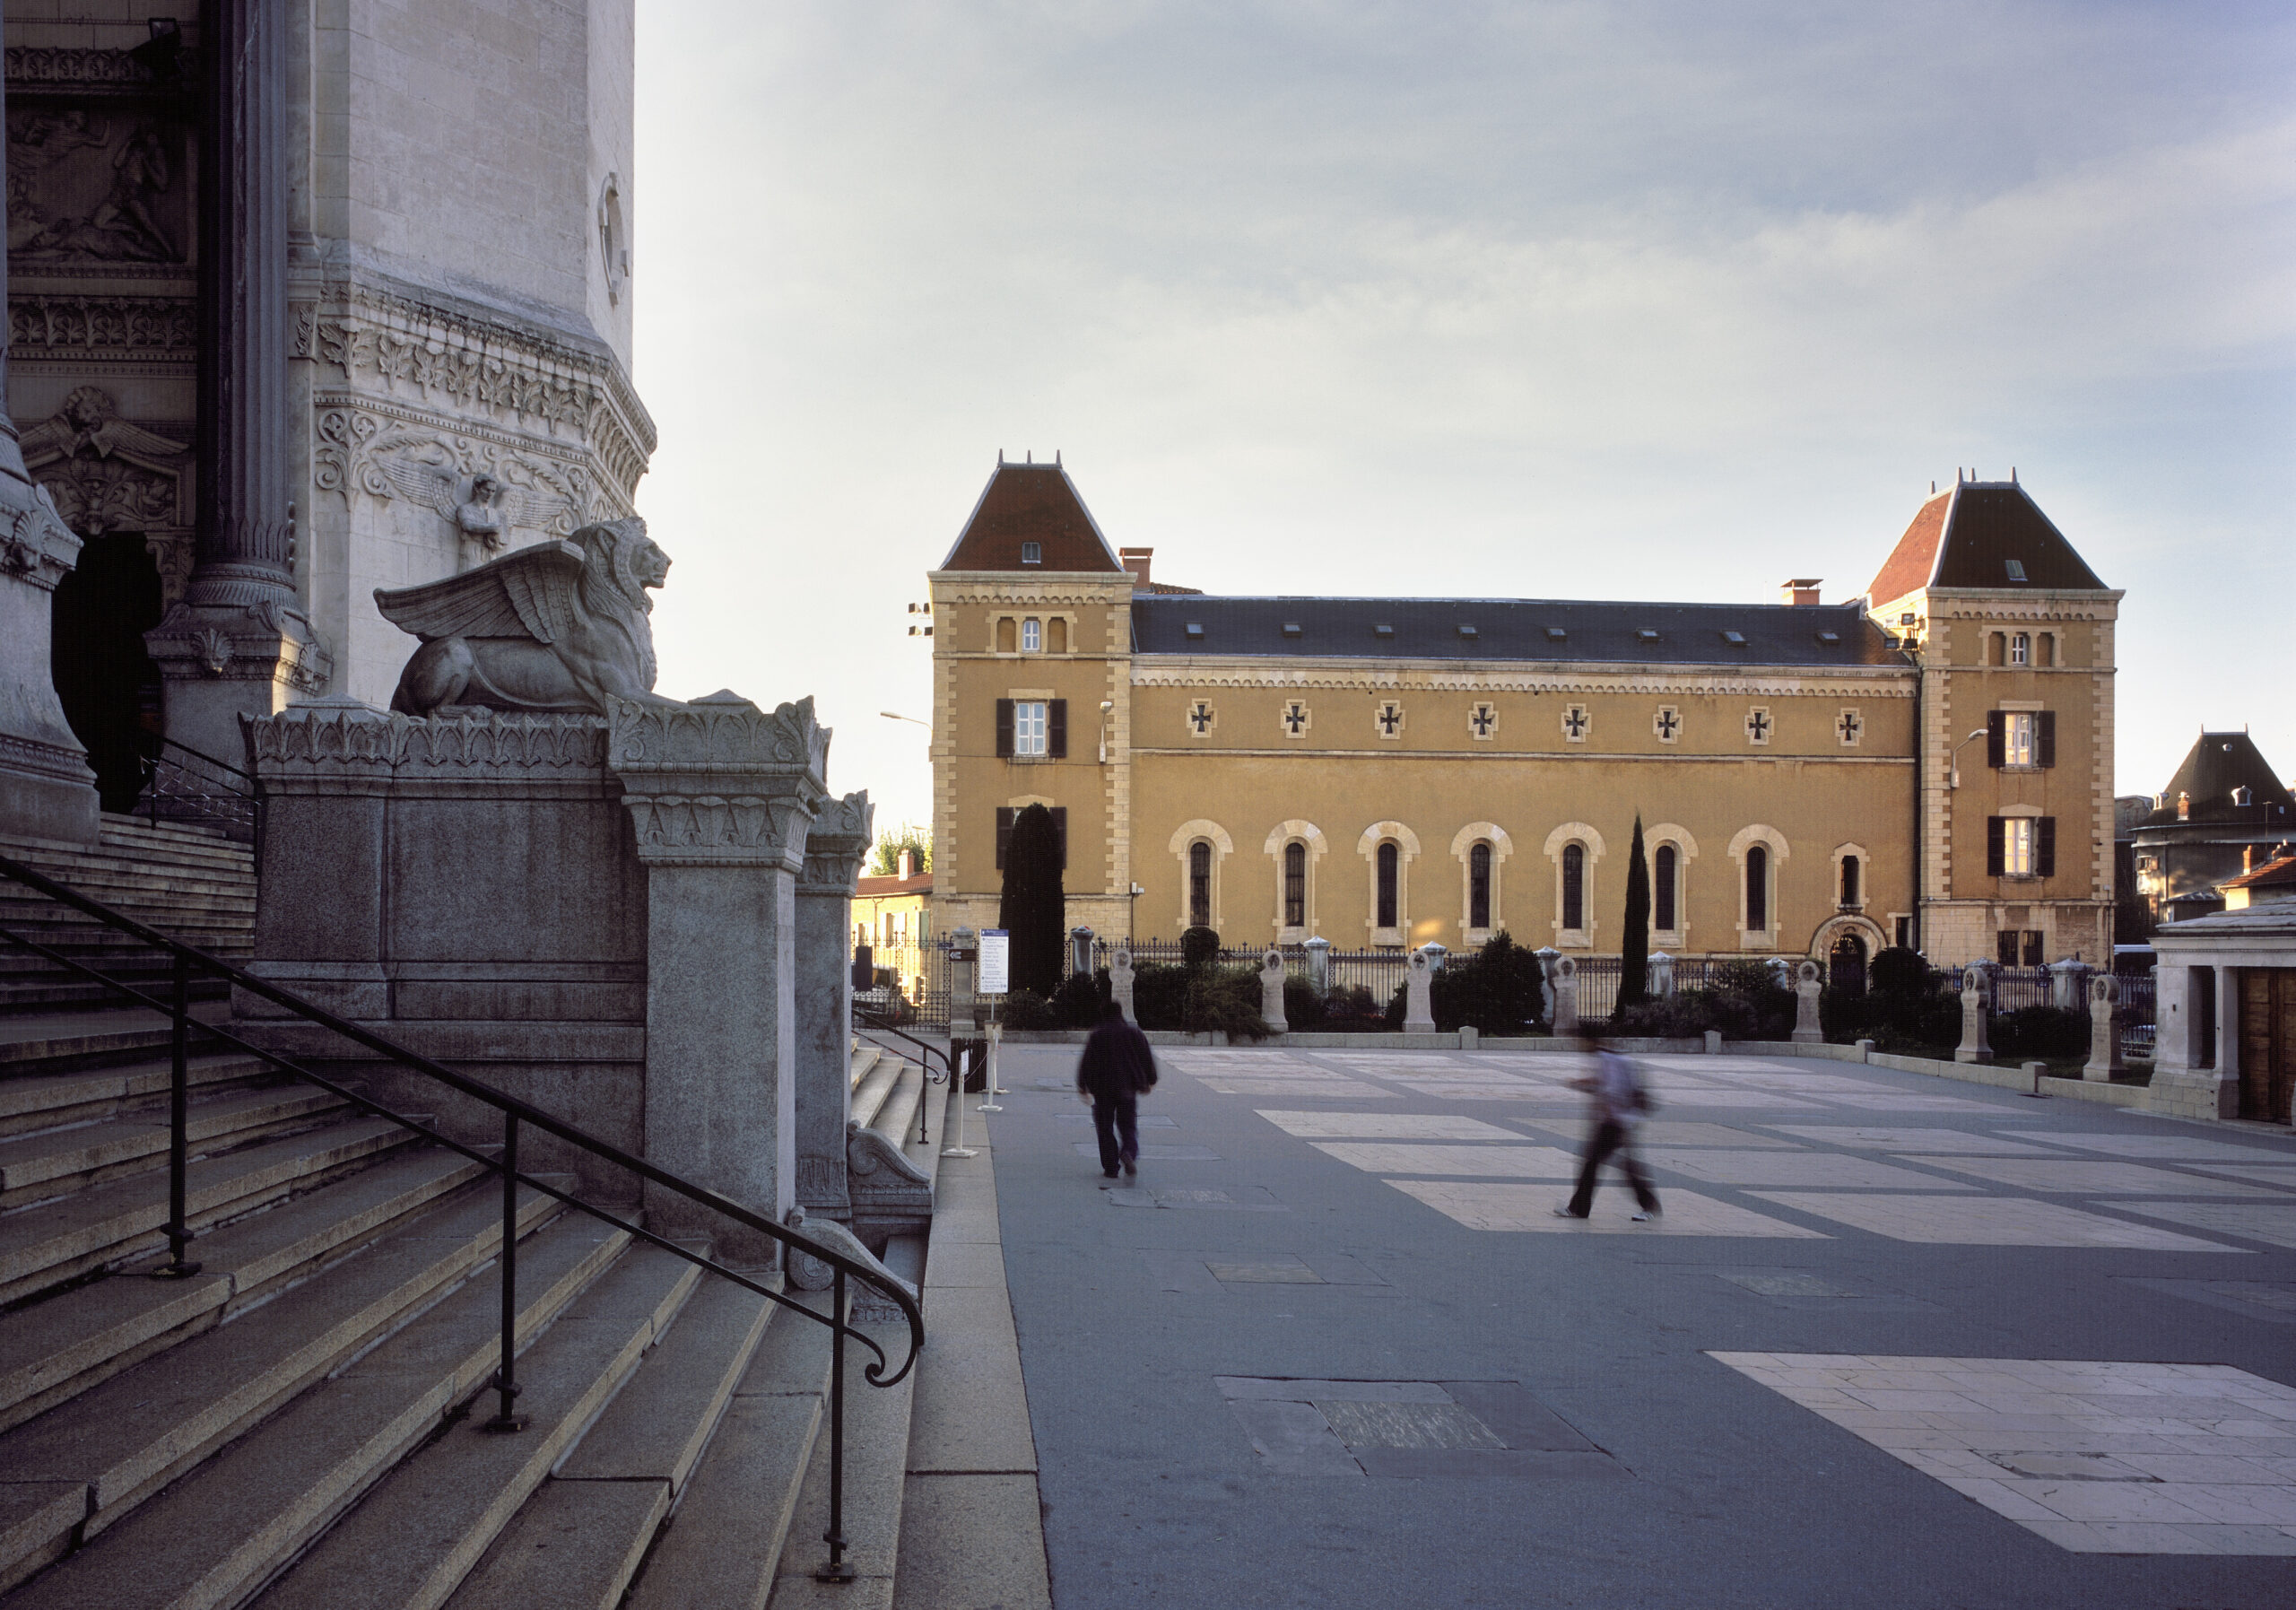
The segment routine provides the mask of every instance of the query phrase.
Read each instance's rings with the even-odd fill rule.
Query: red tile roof
[[[1934,570],[1937,548],[1952,497],[1949,492],[1934,494],[1919,509],[1866,591],[1869,604],[1877,607],[1926,587]]]
[[[1925,587],[1995,590],[2106,590],[2105,586],[2019,483],[1961,482],[1951,492],[1934,494],[1918,513],[1868,589],[1869,604],[1880,607]]]
[[[2250,871],[2222,881],[2216,887],[2223,890],[2290,886],[2296,886],[2296,855],[2283,857]]]
[[[894,876],[862,876],[857,880],[856,898],[883,898],[916,894],[929,894],[933,888],[933,875],[928,872],[908,878]]]
[[[999,462],[964,528],[941,568],[945,570],[1119,571],[1123,570],[1061,466]],[[1023,564],[1023,542],[1040,544],[1039,562]]]

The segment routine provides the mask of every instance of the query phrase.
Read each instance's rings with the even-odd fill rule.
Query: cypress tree
[[[1034,804],[1020,811],[1007,841],[998,925],[1009,933],[1011,986],[1014,992],[1027,990],[1048,1001],[1060,984],[1063,969],[1065,893],[1058,832],[1048,808]]]
[[[1638,813],[1633,828],[1627,866],[1622,972],[1616,1004],[1622,1009],[1648,999],[1648,969],[1651,892],[1641,820]]]

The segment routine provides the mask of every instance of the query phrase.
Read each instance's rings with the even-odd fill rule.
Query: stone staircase
[[[226,1606],[755,1606],[820,1553],[812,1536],[782,1558],[810,1465],[818,1484],[831,1345],[823,1327],[531,1188],[517,1202],[519,1432],[488,1432],[500,1341],[501,1187],[481,1165],[210,1042],[194,1045],[187,1204],[196,1274],[165,1278],[170,1037],[165,1017],[78,994],[13,952],[0,1027],[0,1610]],[[92,853],[0,842],[0,851],[225,957],[246,954],[254,900],[245,851],[192,832],[108,821]],[[900,1147],[926,1091],[921,1072],[866,1052],[855,1055],[856,1113],[930,1189],[930,1151]],[[107,956],[103,937],[0,879],[0,922]],[[897,1492],[869,1513],[896,1527],[908,1388],[857,1419],[900,1436],[889,1459]],[[918,1276],[924,1241],[913,1235],[888,1250],[897,1272]],[[875,1397],[849,1353],[848,1415]],[[225,1006],[209,996],[197,1013],[220,1023]]]

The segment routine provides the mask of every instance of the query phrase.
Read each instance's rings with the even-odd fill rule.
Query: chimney
[[[1122,547],[1118,550],[1121,566],[1134,576],[1135,588],[1144,589],[1149,587],[1153,549],[1149,547]]]
[[[1820,585],[1822,579],[1793,579],[1781,584],[1779,603],[1795,606],[1814,606],[1820,604]]]
[[[2244,874],[2255,871],[2255,847],[2252,842],[2243,847],[2243,864],[2242,870]]]
[[[917,850],[905,848],[899,852],[896,875],[902,879],[910,879],[918,875]]]
[[[2190,797],[2188,792],[2179,791],[2177,803],[2178,819],[2180,822],[2190,820]]]

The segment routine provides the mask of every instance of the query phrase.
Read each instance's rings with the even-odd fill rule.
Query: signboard
[[[985,929],[980,931],[978,964],[977,978],[977,992],[985,995],[1002,995],[1009,992],[1009,931]]]

